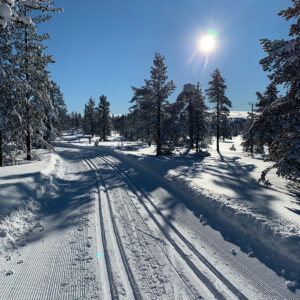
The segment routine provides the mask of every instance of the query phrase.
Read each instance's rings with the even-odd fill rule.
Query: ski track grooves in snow
[[[91,169],[95,171],[95,176],[97,184],[98,191],[100,195],[100,189],[99,176],[103,184],[104,188],[108,205],[110,215],[110,219],[112,223],[114,233],[119,249],[124,267],[126,271],[133,295],[136,300],[141,300],[142,298],[140,292],[136,283],[131,269],[125,254],[124,248],[122,244],[113,214],[109,195],[106,188],[105,183],[100,172],[91,160],[86,160],[86,162],[90,167]],[[102,214],[101,203],[99,203],[100,224],[103,242],[104,252],[107,269],[108,276],[112,299],[119,299],[118,291],[115,282],[107,247],[107,242],[104,227],[103,216]]]
[[[146,198],[151,205],[155,209],[156,213],[160,215],[168,226],[173,230],[182,241],[198,258],[201,262],[205,264],[212,273],[237,297],[242,300],[247,300],[248,298],[242,293],[225,278],[214,266],[203,257],[200,253],[173,225],[160,211],[147,195],[140,189],[136,185],[129,176],[125,173],[118,167],[113,164],[109,159],[101,157],[97,157],[105,162],[113,168],[118,171],[118,174],[127,181],[143,206],[151,218],[163,234],[176,250],[179,254],[192,270],[196,275],[207,287],[214,296],[218,299],[226,299],[216,288],[212,283],[195,265],[185,254],[182,250],[180,246],[173,240],[163,227],[152,213],[147,206],[143,201],[140,194],[145,198]]]

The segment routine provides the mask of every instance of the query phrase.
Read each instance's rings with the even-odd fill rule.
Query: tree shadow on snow
[[[268,208],[275,199],[272,195],[266,193],[266,187],[258,185],[256,181],[250,174],[256,167],[252,164],[241,164],[237,158],[231,159],[224,157],[215,162],[211,159],[207,162],[205,158],[197,159],[191,156],[181,157],[155,157],[146,155],[139,157],[129,154],[124,155],[109,147],[88,147],[62,143],[56,145],[64,148],[63,157],[74,161],[87,158],[92,159],[98,156],[111,159],[114,157],[114,162],[121,171],[127,172],[134,183],[147,195],[153,195],[159,198],[159,208],[168,219],[172,220],[176,212],[181,210],[183,205],[193,212],[200,220],[204,217],[212,228],[220,232],[224,239],[238,246],[246,253],[253,252],[255,257],[282,277],[282,269],[290,270],[286,274],[284,278],[294,280],[289,276],[293,271],[297,271],[297,266],[291,264],[272,250],[268,250],[258,242],[255,236],[244,235],[241,230],[228,223],[224,227],[224,220],[218,213],[219,206],[211,207],[206,204],[214,205],[209,197],[180,185],[180,180],[176,181],[176,179],[187,177],[201,179],[205,172],[214,176],[214,183],[222,189],[229,189],[235,193],[237,198],[250,202],[255,202],[271,218],[272,214]],[[109,182],[109,190],[118,186],[125,185],[134,192],[134,188],[114,177],[114,173],[108,170],[102,170]],[[87,199],[81,199],[78,195],[72,194],[72,187],[64,197],[74,200],[74,205],[84,205],[88,203]],[[162,178],[172,169],[178,169],[173,183]],[[83,195],[90,187],[91,181],[81,188]],[[93,171],[86,171],[84,176],[91,178]],[[168,232],[169,226],[165,224],[164,229]],[[161,187],[169,193],[167,194],[160,190]],[[86,151],[75,152],[80,148]],[[71,226],[72,222],[67,224]]]

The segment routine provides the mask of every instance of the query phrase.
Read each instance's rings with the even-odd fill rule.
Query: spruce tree
[[[4,166],[4,159],[7,158],[13,159],[12,149],[17,147],[20,143],[22,130],[21,123],[21,117],[19,113],[20,109],[20,105],[18,96],[24,87],[23,82],[16,75],[16,67],[14,64],[15,56],[12,45],[10,31],[8,27],[7,27],[0,30],[0,166]]]
[[[66,121],[67,115],[67,110],[65,102],[63,96],[59,87],[54,81],[51,81],[49,87],[50,95],[50,99],[54,109],[55,109],[56,118],[54,124],[54,126],[57,130],[60,135],[64,129],[65,131],[67,120]]]
[[[95,101],[94,101],[92,97],[91,96],[88,102],[85,106],[84,113],[84,130],[85,134],[91,134],[92,136],[93,137],[95,133],[96,117]],[[74,125],[73,128],[75,125],[74,123]],[[74,120],[75,122],[75,119]]]
[[[27,159],[31,161],[31,151],[32,145],[37,146],[50,146],[49,141],[54,139],[56,132],[53,123],[55,119],[55,114],[53,106],[50,99],[50,82],[49,73],[46,69],[47,65],[54,62],[51,56],[44,53],[46,48],[42,43],[49,38],[49,34],[37,34],[37,29],[40,24],[49,20],[51,17],[47,12],[57,10],[53,7],[54,1],[41,0],[37,1],[17,1],[15,6],[18,8],[18,16],[17,21],[11,27],[11,31],[14,36],[14,49],[16,56],[15,64],[17,65],[17,77],[24,82],[24,90],[18,95],[22,104],[20,113],[22,116],[22,123],[25,134],[25,140]],[[31,19],[30,15],[34,15]]]
[[[183,112],[182,112],[186,117],[189,139],[189,148],[192,149],[194,148],[194,109],[195,111],[194,105],[194,101],[196,89],[194,84],[189,83],[184,85],[183,91],[178,96],[176,101],[184,103],[183,104]]]
[[[157,143],[156,154],[157,156],[162,154],[162,126],[161,128],[162,121],[163,107],[167,99],[176,88],[173,81],[166,82],[168,78],[167,73],[167,67],[165,64],[165,57],[158,53],[155,53],[155,57],[153,61],[154,66],[151,69],[151,78],[149,81],[149,86],[151,90],[151,98],[153,105],[154,110],[156,113],[156,145]]]
[[[134,116],[136,121],[135,126],[137,137],[143,141],[146,141],[150,147],[155,135],[155,129],[156,119],[155,117],[156,113],[153,109],[152,91],[149,85],[149,81],[145,80],[145,85],[139,88],[133,87],[132,88],[134,95],[130,102],[135,104],[129,109],[134,112]]]
[[[106,141],[108,136],[110,135],[111,128],[110,111],[110,104],[106,96],[102,95],[101,95],[99,99],[100,101],[98,107],[98,121],[100,132],[101,139],[104,141]]]
[[[299,20],[300,12],[300,4],[299,0],[292,0],[293,6],[279,12],[279,15],[284,17],[286,20],[297,19],[296,24],[292,24],[289,32],[290,40],[277,40],[271,41],[267,39],[262,39],[261,43],[267,56],[260,60],[263,70],[269,72],[268,76],[272,85],[283,84],[287,91],[285,95],[274,101],[265,107],[261,113],[255,119],[249,131],[258,139],[264,141],[270,141],[269,148],[269,157],[274,163],[273,165],[262,172],[261,180],[267,184],[266,174],[273,168],[277,168],[277,174],[285,178],[295,181],[299,181],[300,173],[300,79],[299,75],[300,63],[300,24]]]
[[[193,107],[194,109],[193,114],[195,130],[195,134],[196,152],[199,152],[199,143],[204,140],[204,138],[207,134],[207,128],[206,113],[207,107],[205,103],[205,97],[202,93],[201,87],[200,86],[200,82],[197,82],[195,93],[193,100]]]
[[[275,84],[274,83],[270,83],[267,87],[265,92],[262,95],[260,92],[256,92],[258,102],[256,105],[257,108],[256,111],[261,112],[262,112],[264,108],[268,106],[272,103],[278,99],[278,92],[279,92]]]
[[[218,153],[220,150],[219,146],[220,132],[220,126],[226,126],[226,120],[229,114],[229,110],[228,107],[232,107],[231,101],[225,96],[225,91],[227,87],[224,79],[221,75],[218,69],[217,69],[213,72],[212,76],[212,80],[209,82],[210,88],[206,89],[206,93],[208,97],[210,102],[215,103],[216,103],[215,109],[216,123],[216,128],[217,148]]]

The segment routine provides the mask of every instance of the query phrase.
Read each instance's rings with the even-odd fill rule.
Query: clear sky
[[[263,91],[268,83],[268,78],[257,61],[265,55],[259,43],[258,38],[280,39],[288,37],[289,23],[277,15],[279,10],[287,8],[290,4],[290,0],[89,0],[58,0],[56,7],[64,7],[64,12],[56,15],[41,27],[41,31],[50,33],[51,38],[47,43],[49,52],[57,62],[49,67],[53,78],[61,88],[69,111],[82,112],[85,104],[91,95],[98,101],[100,94],[105,94],[111,103],[111,112],[118,114],[128,112],[129,102],[132,96],[131,85],[141,87],[144,78],[149,78],[155,51],[165,55],[169,78],[175,82],[177,89],[169,100],[174,101],[185,83],[200,81],[203,89],[207,88],[211,73],[218,67],[228,86],[227,95],[233,105],[232,110],[249,110],[248,102],[256,101],[256,90]],[[213,28],[217,33],[217,48],[207,56],[197,50],[197,41],[200,35]]]

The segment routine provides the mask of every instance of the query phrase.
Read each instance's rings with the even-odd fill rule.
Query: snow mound
[[[53,178],[61,178],[65,176],[65,170],[64,161],[56,153],[48,153],[44,150],[37,154],[40,160],[23,165],[3,167],[1,170],[0,183],[1,188],[0,193],[0,253],[4,254],[9,249],[26,244],[26,237],[32,232],[34,228],[41,227],[40,220],[41,210],[45,204],[45,200],[42,201],[46,192],[53,191]],[[45,197],[51,201],[51,193],[49,198]]]

